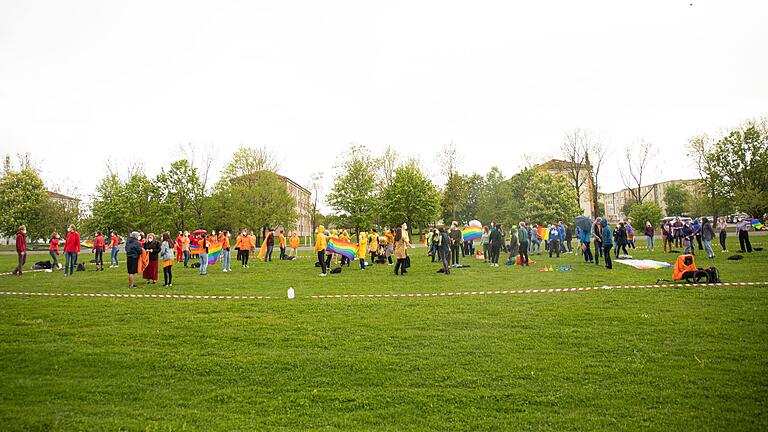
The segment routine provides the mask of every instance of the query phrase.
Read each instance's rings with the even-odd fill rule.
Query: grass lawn
[[[585,264],[578,256],[566,255],[558,260],[535,256],[536,266],[490,268],[472,258],[469,269],[457,269],[447,278],[416,248],[409,274],[396,278],[389,266],[376,266],[362,273],[357,267],[321,279],[309,255],[292,262],[253,263],[249,269],[223,273],[214,265],[205,278],[192,269],[174,268],[174,288],[140,286],[140,293],[266,295],[270,300],[206,300],[0,296],[0,430],[528,430],[767,430],[768,422],[768,286],[689,287],[530,294],[416,298],[308,299],[314,294],[414,293],[551,288],[653,283],[659,278],[670,278],[672,270],[638,270],[615,263],[613,271]],[[124,262],[119,269],[80,272],[67,279],[60,273],[27,273],[22,277],[0,276],[0,291],[111,293],[128,293]],[[697,259],[698,266],[717,265],[724,281],[768,281],[768,251],[748,255],[741,261]],[[676,255],[636,250],[635,257],[673,261]],[[544,273],[537,270],[545,264],[572,265],[575,271]],[[16,256],[0,255],[1,271],[12,271]],[[285,294],[288,287],[295,287],[298,298],[289,301]],[[753,245],[765,247],[768,237],[755,236]],[[31,255],[29,262],[48,258],[44,255]]]

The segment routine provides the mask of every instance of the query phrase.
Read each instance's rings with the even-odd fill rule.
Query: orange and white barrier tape
[[[745,286],[768,285],[768,282],[734,282],[732,283],[698,284],[693,283],[679,284],[628,285],[624,285],[593,287],[556,288],[548,289],[511,290],[479,291],[443,292],[429,293],[375,294],[349,294],[327,295],[314,295],[308,297],[315,299],[365,298],[389,298],[412,297],[441,297],[475,295],[489,295],[522,294],[551,293],[572,292],[591,291],[617,289],[641,289],[706,286]]]
[[[120,298],[149,298],[172,299],[223,299],[232,300],[237,299],[260,300],[270,299],[272,297],[266,296],[240,296],[218,295],[195,295],[173,294],[136,294],[128,293],[124,294],[106,293],[58,293],[36,292],[0,292],[0,295],[31,296],[62,297],[97,297]]]

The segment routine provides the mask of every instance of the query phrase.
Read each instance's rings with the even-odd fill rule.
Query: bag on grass
[[[708,277],[708,283],[721,283],[720,277],[719,276],[719,272],[717,268],[713,266],[708,267],[710,268],[706,268],[703,270],[707,273]]]
[[[76,272],[77,271],[84,271],[86,270],[85,265],[84,263],[78,263]]]
[[[48,260],[46,261],[39,261],[32,265],[32,269],[35,270],[51,269],[52,265],[50,261]]]
[[[338,267],[333,269],[329,272],[332,274],[338,274],[342,272],[342,268],[340,267]]]
[[[199,262],[195,262],[190,265],[191,268],[199,268],[201,264]]]
[[[732,255],[727,258],[729,260],[740,260],[744,258],[743,255],[735,254],[736,255]]]

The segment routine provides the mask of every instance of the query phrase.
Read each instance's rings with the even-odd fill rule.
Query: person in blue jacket
[[[591,235],[590,230],[581,230],[577,228],[580,245],[586,263],[593,263],[593,256],[591,250]]]
[[[559,235],[560,249],[561,254],[562,253],[566,253],[567,251],[565,246],[566,235],[566,231],[565,226],[561,220],[557,226],[557,227]]]
[[[559,258],[561,253],[560,244],[560,232],[558,228],[554,225],[550,225],[549,230],[549,237],[548,241],[549,251],[549,257],[552,257],[553,252],[556,252],[557,258]]]
[[[604,218],[600,223],[602,230],[602,242],[603,252],[605,263],[607,269],[612,269],[611,252],[613,245],[614,241],[613,230]]]

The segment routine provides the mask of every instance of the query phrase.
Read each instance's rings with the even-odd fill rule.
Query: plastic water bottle
[[[288,299],[294,299],[295,297],[295,292],[293,287],[290,287],[287,291],[287,295]]]

